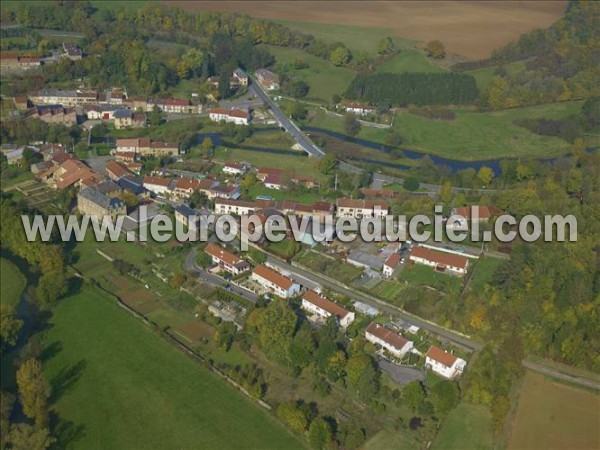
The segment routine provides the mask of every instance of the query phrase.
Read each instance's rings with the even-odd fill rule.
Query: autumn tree
[[[494,170],[486,166],[482,166],[477,173],[477,176],[482,183],[484,187],[489,186],[492,181],[494,177]]]
[[[20,401],[22,405],[24,414],[28,417],[35,420],[37,428],[43,428],[47,425],[48,417],[48,407],[47,403],[50,396],[51,390],[50,386],[43,376],[41,363],[35,359],[28,359],[18,369],[16,377]]]
[[[406,385],[402,391],[402,403],[407,407],[413,411],[419,411],[425,401],[426,397],[425,391],[422,385],[419,381],[412,381]]]
[[[19,331],[23,323],[23,321],[18,318],[15,311],[15,307],[10,305],[5,305],[0,308],[0,349],[1,352],[3,350],[5,345],[15,345]]]
[[[337,161],[334,153],[326,153],[318,162],[318,167],[320,171],[324,174],[329,175],[333,173],[337,165]]]
[[[212,263],[212,259],[210,255],[203,251],[199,251],[201,252],[197,252],[196,258],[196,262],[198,266],[199,266],[203,269],[206,269],[210,267]]]
[[[330,424],[320,416],[312,421],[309,428],[308,437],[310,443],[312,447],[317,450],[323,450],[331,448],[333,439],[332,440],[333,435],[332,430]]]
[[[50,435],[48,427],[35,427],[29,424],[23,423],[11,425],[8,441],[12,450],[44,450],[49,448],[57,440]]]
[[[429,56],[435,59],[443,59],[446,55],[445,47],[443,43],[439,40],[432,40],[427,43],[425,49],[428,55]]]
[[[331,51],[329,58],[332,64],[336,66],[342,66],[348,64],[351,58],[351,54],[349,50],[345,47],[340,45]]]
[[[211,138],[209,137],[205,137],[202,142],[201,146],[203,149],[204,150],[208,152],[214,149],[214,144]]]
[[[460,393],[457,384],[454,382],[443,380],[433,386],[429,397],[431,402],[438,417],[443,417],[454,408],[457,406],[460,400]]]
[[[390,36],[383,38],[378,42],[377,49],[378,54],[383,55],[385,55],[390,54],[394,52],[394,45],[393,40]]]
[[[349,357],[345,370],[348,388],[350,390],[364,400],[368,400],[372,398],[376,395],[379,389],[379,371],[377,370],[371,357],[365,353],[361,352],[356,352]]]
[[[293,431],[297,433],[304,433],[308,427],[308,419],[304,410],[298,407],[297,403],[292,401],[293,402],[286,402],[279,405],[276,410],[276,414],[281,421]]]

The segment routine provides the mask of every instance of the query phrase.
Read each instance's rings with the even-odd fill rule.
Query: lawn
[[[277,200],[287,200],[296,201],[303,204],[311,204],[322,199],[318,189],[313,189],[298,193],[294,193],[287,190],[276,190],[267,188],[261,184],[256,184],[249,190],[248,197],[254,199],[259,196],[267,196]]]
[[[510,157],[556,157],[571,151],[571,143],[555,137],[538,135],[514,124],[513,120],[525,118],[561,118],[576,114],[580,111],[582,101],[573,101],[490,112],[479,112],[467,109],[455,109],[456,117],[453,121],[433,120],[406,112],[397,114],[394,121],[394,128],[404,137],[403,148],[430,153],[456,160],[472,161]],[[341,120],[324,114],[315,115],[310,125],[343,133]],[[357,137],[384,144],[387,130],[363,127]]]
[[[406,286],[394,281],[382,280],[374,287],[371,291],[374,295],[383,299],[393,301],[397,299],[406,288]]]
[[[568,449],[595,449],[600,448],[600,434],[597,427],[600,422],[600,397],[594,393],[550,380],[542,375],[531,372],[527,372],[521,391],[512,433],[508,449],[539,448],[551,448],[555,450]]]
[[[26,285],[26,281],[25,277],[21,272],[18,267],[6,258],[0,258],[0,274],[1,278],[0,285],[0,306],[16,306]]]
[[[349,284],[356,279],[362,274],[363,270],[359,268],[337,259],[334,259],[323,256],[316,252],[312,251],[305,252],[297,260],[298,263],[314,272],[321,273],[342,283]]]
[[[142,448],[239,448],[239,443],[244,442],[244,448],[302,448],[301,444],[261,408],[201,366],[184,356],[99,292],[88,286],[80,293],[61,301],[54,311],[51,325],[44,343],[48,358],[44,363],[46,375],[51,382],[56,400],[53,407],[70,433],[61,436],[60,448],[109,448],[113,449]]]
[[[306,98],[322,101],[327,103],[331,102],[332,96],[335,94],[341,95],[345,90],[356,74],[353,70],[342,67],[337,67],[325,60],[310,54],[300,49],[279,47],[271,46],[267,46],[269,50],[275,57],[278,64],[292,63],[298,57],[302,58],[310,67],[298,70],[294,70],[289,74],[305,81],[311,87]]]
[[[425,54],[421,51],[414,49],[405,49],[385,62],[385,63],[378,67],[377,71],[383,73],[425,72],[445,72],[446,70],[439,66],[432,64]]]
[[[474,405],[463,402],[448,415],[444,421],[432,445],[432,450],[453,450],[472,449],[483,450],[492,448],[492,430],[491,415],[488,408],[481,405]]]
[[[418,442],[414,439],[411,433],[403,430],[399,431],[390,428],[382,430],[366,442],[364,446],[364,450],[390,450],[413,449],[419,448]]]
[[[497,258],[489,257],[483,257],[475,262],[474,266],[470,270],[472,273],[472,277],[469,286],[473,291],[480,291],[484,288],[485,284],[490,283],[495,273],[503,262],[503,261]],[[474,264],[474,261],[470,259],[470,264]]]
[[[494,76],[498,66],[493,66],[464,72],[471,75],[476,79],[477,85],[481,92],[485,91]],[[525,61],[516,61],[505,65],[504,68],[508,74],[514,74],[524,70],[525,68]]]
[[[460,278],[455,276],[438,272],[430,267],[418,264],[414,264],[403,268],[400,273],[399,278],[401,281],[405,281],[414,286],[429,286],[441,291],[448,292],[460,290],[462,283]]]

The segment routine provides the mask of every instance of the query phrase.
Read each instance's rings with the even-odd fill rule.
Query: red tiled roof
[[[249,117],[248,112],[237,109],[233,109],[228,113],[230,117],[235,117],[247,119]]]
[[[293,281],[287,278],[275,271],[271,269],[266,266],[261,264],[256,266],[252,272],[263,278],[275,284],[284,290],[288,290],[294,283]]]
[[[236,255],[231,253],[219,246],[215,244],[210,243],[206,246],[205,251],[206,253],[219,259],[223,261],[227,264],[235,266],[242,264],[246,265],[248,263]]]
[[[388,329],[384,326],[378,323],[372,322],[365,331],[375,336],[399,350],[403,348],[409,341],[400,335]]]
[[[459,358],[453,354],[447,352],[440,348],[436,346],[431,346],[426,356],[442,364],[447,367],[451,367],[455,362]]]
[[[178,149],[178,145],[177,144],[162,142],[151,142],[150,145],[151,148],[173,149]]]
[[[170,179],[161,177],[145,176],[143,180],[143,184],[148,184],[157,185],[161,186],[168,187],[170,183]]]
[[[308,290],[304,293],[303,298],[309,302],[319,307],[340,319],[344,318],[345,316],[349,314],[349,311],[344,308],[336,303],[333,302],[325,297],[318,294],[312,290]]]
[[[468,264],[468,260],[466,257],[449,253],[432,250],[421,246],[411,248],[410,255],[415,257],[424,259],[442,265],[461,268],[465,268]]]
[[[115,177],[120,178],[127,175],[131,175],[132,173],[127,167],[120,163],[116,161],[109,161],[106,165],[106,171],[114,175]]]
[[[176,189],[187,190],[193,190],[198,189],[200,185],[200,181],[194,178],[185,177],[181,177],[176,181],[175,186]]]
[[[393,253],[393,254],[389,256],[386,260],[384,264],[389,267],[394,268],[397,266],[401,258],[399,254],[397,253]]]
[[[494,207],[482,206],[478,206],[479,210],[478,214],[480,219],[488,219],[493,216],[497,216],[501,214],[501,211]],[[471,206],[461,207],[455,208],[454,214],[462,216],[468,219],[471,219],[472,209],[471,211]],[[472,206],[477,206],[476,204]]]
[[[159,99],[157,100],[157,104],[172,106],[189,106],[189,101],[187,100],[177,99],[171,98],[168,98],[164,99]]]
[[[376,207],[376,206],[383,210],[388,209],[388,203],[386,202],[375,200],[353,199],[345,198],[341,198],[337,200],[337,207],[353,208],[372,209]]]

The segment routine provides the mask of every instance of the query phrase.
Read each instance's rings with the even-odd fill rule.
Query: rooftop
[[[381,324],[373,322],[367,327],[366,332],[373,335],[387,343],[393,347],[399,350],[403,348],[409,341],[400,335],[387,328]]]

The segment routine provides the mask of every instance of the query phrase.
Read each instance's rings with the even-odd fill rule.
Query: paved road
[[[187,271],[196,275],[204,282],[212,286],[217,287],[224,288],[229,285],[229,289],[234,293],[253,303],[255,303],[257,299],[257,295],[234,284],[231,284],[227,282],[220,277],[200,269],[195,265],[197,248],[193,248],[188,254],[184,262],[184,269]]]
[[[526,368],[539,373],[564,381],[589,388],[600,391],[600,383],[598,379],[594,380],[577,376],[571,375],[561,371],[558,369],[528,360],[524,360],[522,364]]]

